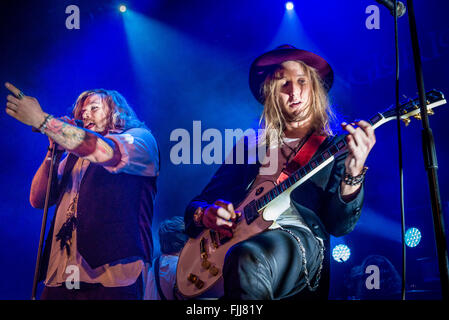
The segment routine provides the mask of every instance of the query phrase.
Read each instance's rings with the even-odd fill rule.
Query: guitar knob
[[[209,269],[211,265],[211,264],[208,260],[204,259],[203,259],[201,264],[204,269]]]
[[[217,276],[219,272],[219,269],[217,267],[213,266],[211,267],[210,267],[209,271],[213,276]]]
[[[199,289],[200,289],[204,286],[204,282],[202,280],[198,279],[195,284],[195,286]]]
[[[188,277],[188,281],[193,282],[191,283],[195,283],[199,280],[197,276],[191,273],[190,273]]]
[[[198,278],[199,277],[194,274],[190,273],[188,277],[188,281],[192,282],[198,289],[200,289],[204,286],[204,282]]]

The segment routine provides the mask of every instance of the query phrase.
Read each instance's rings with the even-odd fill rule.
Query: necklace
[[[72,235],[74,231],[78,225],[77,212],[78,201],[81,181],[81,174],[83,170],[84,159],[82,159],[80,167],[80,175],[78,183],[78,187],[75,195],[67,208],[66,213],[66,220],[60,229],[55,239],[60,241],[60,246],[61,250],[66,249],[68,257],[70,254],[70,248],[72,244]]]
[[[284,171],[284,170],[290,161],[291,157],[297,154],[302,147],[303,147],[305,143],[311,135],[313,133],[308,133],[307,135],[301,138],[299,138],[299,140],[296,146],[292,148],[290,145],[288,145],[283,139],[283,143],[281,147],[281,152],[284,157],[286,160],[282,171]],[[290,151],[290,152],[287,156],[284,146],[286,146]]]

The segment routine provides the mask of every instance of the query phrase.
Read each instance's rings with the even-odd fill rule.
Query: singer
[[[69,299],[73,300],[98,299],[142,299],[144,290],[144,275],[150,264],[153,248],[151,226],[156,190],[156,181],[159,171],[159,153],[156,141],[148,128],[138,118],[123,96],[116,91],[100,89],[85,91],[76,100],[73,110],[73,120],[58,119],[43,111],[36,98],[26,96],[12,84],[6,82],[5,87],[12,92],[7,98],[6,113],[24,124],[34,127],[50,138],[49,150],[57,143],[55,171],[48,205],[56,205],[55,214],[45,243],[40,266],[40,281],[44,280],[45,287],[40,299]],[[35,208],[44,208],[51,154],[50,150],[33,178],[30,194],[31,205]]]

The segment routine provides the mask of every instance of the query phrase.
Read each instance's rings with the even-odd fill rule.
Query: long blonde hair
[[[279,93],[280,88],[276,80],[282,67],[280,66],[275,71],[268,75],[263,84],[262,91],[265,98],[264,105],[264,109],[260,119],[260,124],[264,131],[264,137],[262,137],[268,145],[273,144],[277,144],[282,145],[282,139],[285,128],[286,119],[282,111]],[[331,109],[327,93],[323,85],[322,81],[315,68],[308,66],[303,61],[293,60],[302,66],[306,76],[309,80],[311,85],[310,89],[309,106],[307,113],[302,117],[305,119],[311,118],[311,128],[316,134],[329,136],[334,134],[333,133],[329,122],[335,119],[335,115]]]
[[[129,105],[124,97],[118,92],[114,90],[96,89],[95,89],[82,92],[75,102],[72,113],[75,119],[81,119],[81,113],[83,104],[88,97],[94,94],[100,96],[103,101],[108,105],[108,114],[107,112],[108,122],[106,128],[109,130],[125,131],[131,128],[145,127],[145,124],[138,119],[133,109]]]

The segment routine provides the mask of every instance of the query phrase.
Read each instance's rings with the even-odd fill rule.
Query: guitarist
[[[264,108],[261,118],[265,134],[260,140],[265,143],[268,153],[278,152],[277,173],[268,176],[262,169],[269,164],[223,164],[202,192],[189,203],[185,211],[186,233],[195,238],[204,228],[215,229],[222,237],[231,237],[238,218],[242,213],[233,210],[258,184],[267,180],[277,184],[315,155],[340,140],[345,138],[349,149],[291,193],[291,204],[289,209],[281,214],[268,230],[235,245],[227,253],[223,269],[224,299],[281,299],[302,297],[327,299],[329,284],[329,236],[342,236],[352,231],[360,216],[364,194],[363,183],[366,170],[365,161],[375,142],[374,129],[365,121],[340,125],[349,134],[345,136],[334,136],[329,124],[330,120],[334,117],[328,101],[328,94],[333,82],[333,72],[329,64],[321,57],[311,52],[298,49],[290,45],[283,45],[258,57],[251,65],[249,78],[250,90]],[[251,144],[244,142],[246,152]]]

